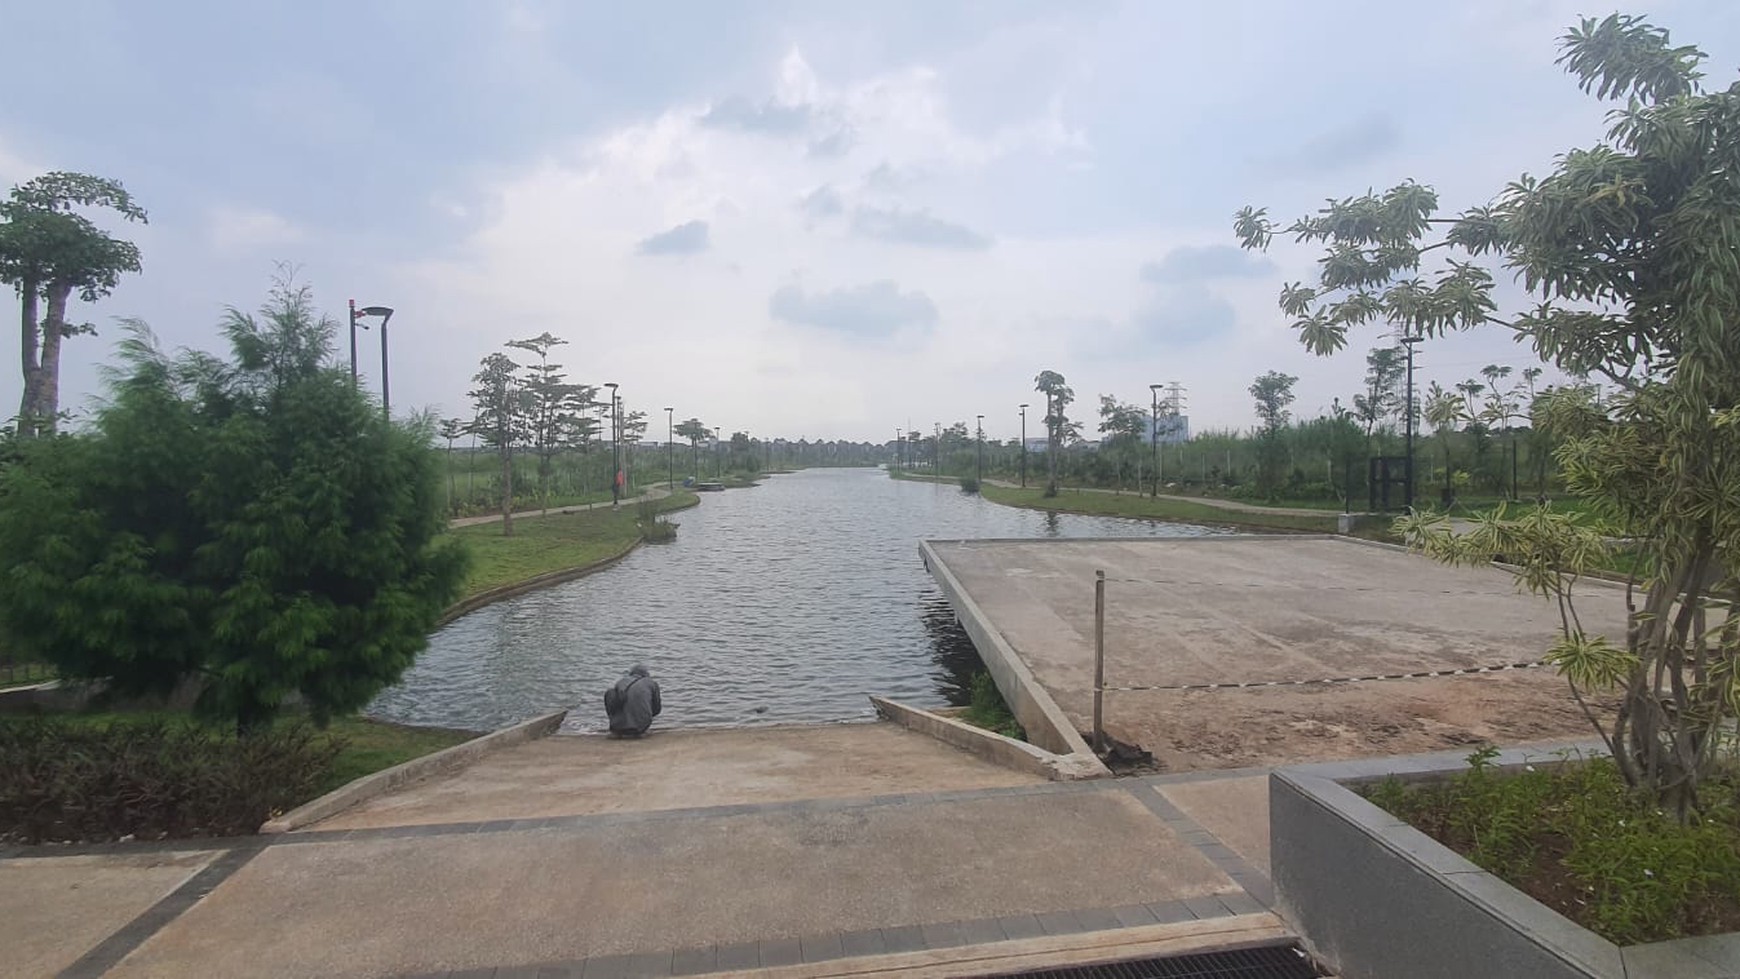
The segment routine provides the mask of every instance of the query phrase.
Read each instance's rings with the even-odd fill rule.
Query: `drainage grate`
[[[1304,952],[1294,945],[1252,947],[1251,948],[1027,972],[1002,974],[1001,979],[1315,979],[1320,975]]]

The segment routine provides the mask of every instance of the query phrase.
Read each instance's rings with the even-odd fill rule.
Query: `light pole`
[[[611,477],[613,508],[619,504],[621,496],[620,428],[618,384],[614,382],[606,382],[603,386],[611,391],[608,409],[611,424],[612,460],[613,471]]]
[[[896,444],[895,442],[896,456],[894,462],[896,474],[900,471],[902,461],[903,449],[903,430],[897,427],[896,434]]]
[[[716,427],[714,430],[715,441],[716,473],[716,477],[722,481],[723,476],[723,444],[721,438],[722,432],[722,428]]]
[[[1157,498],[1159,485],[1158,450],[1158,410],[1159,392],[1163,385],[1156,383],[1150,385],[1152,395],[1151,442],[1152,468],[1154,473],[1151,494],[1151,498]]]
[[[975,481],[982,481],[983,453],[983,432],[982,423],[984,415],[980,414],[976,416],[976,437],[977,447],[976,472]]]
[[[668,489],[674,490],[674,463],[672,454],[674,443],[674,408],[668,405],[665,409],[667,413],[667,479]]]
[[[387,326],[394,311],[392,307],[378,306],[367,306],[359,309],[354,300],[349,300],[350,346],[350,363],[353,388],[358,384],[356,337],[356,330],[359,325],[365,330],[369,328],[367,323],[360,323],[361,318],[369,316],[381,316],[381,352],[383,411],[390,419],[388,379],[388,337]]]
[[[1021,427],[1020,474],[1021,488],[1026,489],[1027,467],[1027,448],[1025,423],[1026,419],[1026,411],[1029,406],[1026,402],[1018,406],[1020,410]]]
[[[1407,459],[1404,498],[1406,508],[1411,512],[1414,506],[1415,494],[1414,465],[1414,439],[1415,417],[1413,386],[1414,364],[1414,345],[1420,341],[1423,337],[1404,335],[1401,339],[1407,350],[1405,409],[1406,454]]]

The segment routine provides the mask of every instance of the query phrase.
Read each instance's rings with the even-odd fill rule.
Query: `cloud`
[[[810,295],[797,285],[783,286],[770,297],[768,308],[774,318],[795,324],[862,337],[886,337],[905,327],[927,330],[936,324],[938,313],[935,303],[922,291],[902,292],[893,280],[881,280],[858,286],[842,288]]]
[[[269,210],[241,207],[217,206],[208,213],[206,232],[211,246],[218,251],[251,249],[302,242],[307,236],[305,231],[287,219]]]
[[[1153,296],[1132,316],[1132,325],[1142,340],[1181,345],[1192,345],[1229,333],[1236,327],[1237,315],[1232,305],[1224,298],[1199,284],[1191,284],[1157,287]]]
[[[1373,114],[1341,127],[1318,134],[1305,142],[1287,161],[1292,168],[1312,173],[1325,173],[1373,160],[1396,148],[1400,143],[1400,132],[1393,118],[1387,114]]]
[[[949,222],[932,216],[926,210],[908,211],[898,207],[888,208],[859,207],[854,215],[853,230],[862,236],[895,243],[968,250],[983,250],[991,247],[992,239],[962,225]]]
[[[842,214],[844,207],[841,195],[831,185],[824,184],[803,197],[798,206],[808,216],[818,219],[831,217]]]
[[[707,221],[693,220],[651,236],[638,243],[636,250],[639,255],[683,255],[696,254],[707,250],[710,244],[709,227]]]
[[[705,125],[744,132],[778,136],[796,135],[809,131],[812,119],[812,110],[808,104],[787,104],[770,99],[758,105],[741,96],[733,96],[712,105],[699,119]]]
[[[851,150],[856,142],[855,132],[849,127],[843,126],[825,136],[810,143],[807,151],[811,157],[822,158],[831,158],[843,156]]]
[[[1206,279],[1259,277],[1273,273],[1276,265],[1266,257],[1229,245],[1210,246],[1181,246],[1170,251],[1158,262],[1150,262],[1142,266],[1140,276],[1143,281],[1158,284],[1188,283]]]

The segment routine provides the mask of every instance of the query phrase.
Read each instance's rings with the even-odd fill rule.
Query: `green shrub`
[[[960,486],[963,492],[971,494],[978,494],[980,487],[979,481],[976,477],[970,476],[961,476],[959,480]]]
[[[660,502],[652,499],[643,499],[638,503],[637,524],[642,541],[653,543],[666,543],[676,540],[678,525],[662,518]]]
[[[1026,740],[1024,731],[1007,706],[993,679],[988,672],[979,672],[973,676],[971,683],[971,700],[966,710],[960,715],[960,719],[973,725],[1016,740]]]
[[[1610,941],[1629,944],[1730,930],[1740,918],[1740,817],[1731,783],[1712,785],[1702,817],[1685,826],[1627,787],[1614,765],[1606,758],[1505,772],[1492,767],[1493,748],[1471,754],[1469,770],[1442,782],[1408,785],[1392,779],[1367,789],[1371,801]]]
[[[265,820],[312,797],[325,780],[343,744],[300,722],[262,728],[245,737],[176,718],[116,719],[99,724],[72,718],[45,717],[0,720],[0,840],[29,843],[106,841],[126,838],[151,839],[252,834]]]

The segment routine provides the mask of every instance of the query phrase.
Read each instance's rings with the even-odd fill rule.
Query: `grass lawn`
[[[501,523],[478,524],[450,531],[463,540],[472,554],[473,564],[462,598],[548,573],[587,565],[617,557],[633,547],[639,537],[637,504],[626,504],[617,509],[599,509],[573,513],[515,519],[512,537],[503,537]],[[679,490],[658,502],[661,513],[694,505],[700,500],[695,494]]]
[[[1013,489],[986,484],[981,487],[981,494],[987,499],[1001,504],[1054,511],[1269,529],[1325,533],[1334,533],[1338,520],[1332,512],[1322,517],[1298,515],[1242,512],[1196,503],[1162,498],[1152,499],[1132,493],[1123,495],[1094,492],[1072,493],[1065,490],[1056,497],[1044,498],[1042,488]]]

